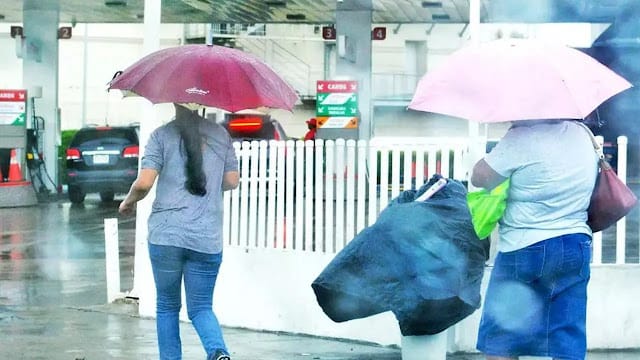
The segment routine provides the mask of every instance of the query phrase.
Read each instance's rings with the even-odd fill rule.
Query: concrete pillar
[[[480,136],[480,124],[472,121],[468,121],[468,135],[470,142],[468,161],[467,167],[467,179],[470,179],[471,171],[474,164],[484,156],[486,145],[486,138]],[[480,42],[480,21],[481,7],[480,0],[470,0],[469,7],[469,44],[466,46],[477,46]],[[469,182],[468,188],[473,191],[476,188]]]
[[[59,25],[59,4],[58,0],[43,1],[39,0],[23,0],[23,10],[24,40],[22,52],[23,62],[23,86],[27,89],[29,98],[36,93],[35,89],[42,89],[41,97],[29,102],[27,111],[27,127],[33,127],[31,116],[35,105],[35,114],[44,118],[43,147],[45,166],[51,178],[58,184],[58,172],[57,149],[60,144],[60,123],[58,103],[58,59],[59,55],[57,34]],[[51,190],[56,190],[53,184],[45,182],[45,186]]]
[[[155,187],[146,197],[137,204],[134,267],[134,287],[131,292],[131,296],[139,298],[139,310],[141,315],[148,316],[155,315],[155,290],[150,261],[148,256],[147,237],[148,233],[147,222],[155,195]],[[161,24],[161,3],[156,0],[145,0],[144,13],[144,23],[143,56],[158,50],[161,46],[159,37]],[[153,130],[163,123],[156,115],[155,110],[151,102],[144,102],[143,117],[140,123],[140,148],[142,152]]]
[[[371,136],[372,110],[371,100],[372,42],[371,38],[372,22],[372,0],[338,0],[336,7],[336,22],[337,46],[336,79],[329,80],[356,80],[358,84],[358,100],[360,113],[358,129],[331,129],[319,128],[318,133],[318,138],[329,139],[343,138],[368,140]]]

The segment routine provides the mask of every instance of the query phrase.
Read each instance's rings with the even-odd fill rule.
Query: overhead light
[[[306,19],[306,15],[299,13],[295,13],[297,14],[286,14],[286,19],[289,20],[304,20]]]
[[[286,1],[278,0],[267,0],[269,1],[265,1],[265,3],[267,6],[274,7],[286,7]]]
[[[105,0],[105,2],[104,2],[106,6],[126,6],[127,4],[127,0]]]
[[[423,1],[422,3],[422,7],[425,8],[442,8],[442,6],[443,6],[441,1]]]
[[[432,14],[432,20],[450,20],[450,16],[447,14]]]

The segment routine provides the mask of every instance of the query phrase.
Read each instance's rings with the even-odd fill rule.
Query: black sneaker
[[[215,350],[217,351],[206,359],[210,360],[231,360],[231,357],[222,350]]]

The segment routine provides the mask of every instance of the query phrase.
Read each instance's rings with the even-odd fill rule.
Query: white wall
[[[330,254],[311,253],[266,249],[250,249],[227,247],[224,251],[224,257],[214,294],[214,309],[222,325],[260,330],[279,331],[372,342],[384,345],[400,345],[400,333],[394,315],[387,313],[342,323],[335,323],[326,316],[318,305],[310,285],[334,256]],[[592,275],[588,291],[587,338],[589,349],[619,349],[640,347],[640,301],[640,289],[637,285],[637,280],[640,276],[640,265],[597,265],[592,267]],[[475,352],[475,344],[481,309],[449,330],[449,351]],[[153,317],[155,313],[155,298],[140,302],[140,315]],[[148,287],[140,290],[140,294],[154,294],[153,280],[142,282]],[[490,271],[487,267],[482,290],[483,296]],[[187,320],[183,313],[182,319]]]

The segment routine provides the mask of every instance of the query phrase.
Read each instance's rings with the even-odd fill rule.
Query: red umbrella
[[[126,96],[131,95],[141,96],[155,103],[193,103],[234,112],[239,110],[265,107],[291,110],[298,98],[294,89],[267,65],[254,56],[236,49],[219,46],[204,45],[184,45],[160,50],[144,57],[114,77],[109,84],[109,89],[122,89]]]

